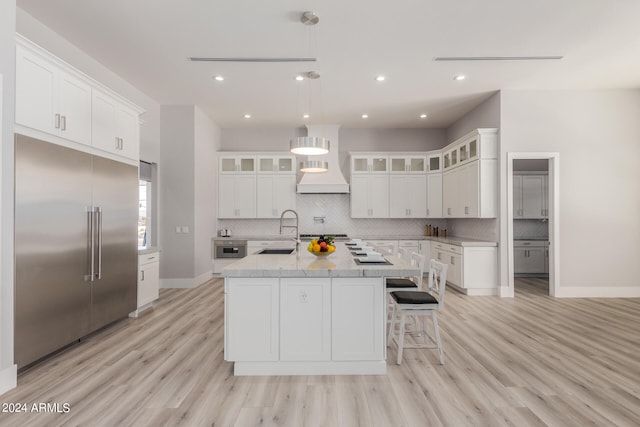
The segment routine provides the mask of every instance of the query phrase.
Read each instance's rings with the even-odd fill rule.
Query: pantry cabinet
[[[514,240],[514,274],[533,275],[545,275],[548,271],[548,246],[546,241]]]
[[[513,211],[514,219],[543,219],[548,218],[548,208],[547,204],[548,194],[548,182],[546,174],[514,174],[513,179]]]

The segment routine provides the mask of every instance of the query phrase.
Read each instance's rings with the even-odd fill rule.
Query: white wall
[[[13,331],[14,327],[13,312],[14,299],[13,286],[13,165],[13,140],[15,84],[15,0],[0,0],[0,72],[1,80],[0,94],[1,98],[0,105],[0,189],[1,193],[0,198],[0,394],[16,385],[16,367],[13,362]]]
[[[560,272],[557,295],[574,296],[640,296],[639,278],[640,273],[640,170],[638,163],[640,156],[640,90],[605,90],[599,91],[503,91],[501,99],[501,159],[506,158],[506,152],[560,152],[560,219]],[[505,287],[508,279],[506,271],[506,203],[501,204],[501,285]],[[506,161],[500,164],[501,200],[506,201]]]

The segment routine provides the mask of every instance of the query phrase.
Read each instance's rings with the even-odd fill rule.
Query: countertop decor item
[[[325,257],[331,255],[335,250],[334,240],[334,236],[330,235],[327,236],[321,235],[316,239],[311,240],[311,241],[307,247],[308,252],[309,252],[316,256],[321,257]]]

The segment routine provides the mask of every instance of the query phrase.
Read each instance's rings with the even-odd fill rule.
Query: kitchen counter
[[[470,247],[475,246],[498,246],[497,242],[470,238],[453,236],[441,237],[418,235],[397,235],[393,236],[383,235],[369,235],[365,236],[359,235],[350,236],[350,237],[365,240],[427,240],[460,246]],[[244,240],[255,241],[259,240],[264,241],[289,241],[293,238],[291,236],[273,235],[265,235],[261,236],[251,235],[239,235],[228,238],[216,237],[214,239],[227,239],[231,240],[235,239]],[[535,239],[526,239],[529,240],[537,240]]]
[[[148,247],[150,248],[139,249],[138,252],[139,255],[144,255],[152,253],[160,252],[160,249],[157,247]]]
[[[393,256],[385,256],[393,265],[357,265],[349,249],[344,243],[336,242],[336,251],[327,258],[319,258],[306,251],[306,245],[302,245],[300,253],[287,255],[249,255],[223,268],[225,280],[225,293],[224,360],[234,363],[234,375],[383,375],[387,372],[385,339],[386,331],[386,293],[384,277],[414,275],[420,270]]]
[[[378,264],[364,265],[356,264],[350,250],[344,243],[336,242],[336,251],[328,257],[317,257],[308,252],[305,244],[300,245],[300,253],[287,255],[265,255],[259,254],[249,255],[225,267],[222,274],[226,277],[362,277],[409,276],[416,273],[416,269],[406,262],[392,256],[384,256],[394,265],[382,265]]]

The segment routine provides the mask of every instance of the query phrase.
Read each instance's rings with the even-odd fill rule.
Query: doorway
[[[559,235],[558,231],[559,205],[559,153],[507,153],[507,172],[508,216],[507,220],[509,293],[515,296],[516,274],[519,282],[529,286],[533,283],[544,286],[546,282],[538,277],[548,277],[548,288],[545,293],[554,297],[557,292]]]

